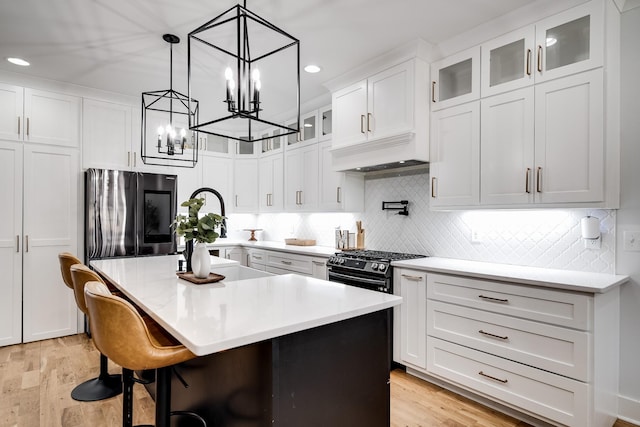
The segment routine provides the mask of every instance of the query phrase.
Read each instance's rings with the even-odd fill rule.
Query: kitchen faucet
[[[205,192],[209,192],[215,195],[218,199],[220,203],[222,220],[220,235],[219,238],[226,238],[226,227],[225,206],[224,201],[221,195],[217,190],[207,187],[203,187],[196,190],[191,194],[190,199],[194,198],[199,194]],[[193,240],[188,240],[185,245],[185,250],[186,268],[188,272],[192,270],[191,262],[191,258],[193,251]]]

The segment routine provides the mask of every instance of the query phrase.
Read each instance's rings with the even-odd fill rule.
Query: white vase
[[[194,247],[191,259],[191,264],[193,273],[195,277],[200,278],[206,278],[209,276],[211,264],[210,258],[210,254],[207,248],[205,243],[197,242]]]

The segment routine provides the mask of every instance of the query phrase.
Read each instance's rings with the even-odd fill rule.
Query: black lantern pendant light
[[[178,36],[171,34],[164,34],[163,38],[170,46],[170,88],[166,90],[147,92],[142,92],[142,128],[141,157],[145,164],[155,165],[185,167],[194,167],[198,159],[198,152],[197,135],[189,129],[189,123],[197,121],[198,113],[198,101],[191,99],[173,89],[173,45],[181,42]]]
[[[243,5],[238,4],[188,34],[188,83],[189,101],[194,102],[193,96],[207,100],[208,105],[203,103],[199,121],[194,117],[189,126],[191,130],[241,141],[258,141],[277,135],[286,135],[299,132],[300,112],[300,55],[299,40],[247,9],[245,0]],[[297,124],[290,127],[283,125],[284,120],[278,118],[284,111],[297,118]],[[266,137],[263,130],[268,128],[274,131]]]

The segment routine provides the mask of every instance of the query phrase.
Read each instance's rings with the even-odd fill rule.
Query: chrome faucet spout
[[[221,212],[221,216],[223,217],[220,234],[220,238],[226,238],[227,234],[225,213],[225,206],[223,198],[221,194],[216,190],[209,187],[203,187],[196,190],[191,194],[190,199],[194,198],[198,195],[204,192],[208,192],[214,194],[218,199],[220,204]],[[185,254],[187,272],[192,270],[191,262],[191,258],[193,251],[193,241],[186,241],[185,248]]]

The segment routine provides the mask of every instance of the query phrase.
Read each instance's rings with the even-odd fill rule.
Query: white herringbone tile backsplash
[[[429,211],[428,173],[387,178],[367,179],[365,183],[365,213],[264,214],[256,215],[232,214],[229,219],[229,237],[248,238],[248,233],[241,230],[248,228],[263,228],[257,235],[260,240],[282,241],[289,237],[316,239],[318,245],[333,246],[335,227],[355,231],[355,220],[362,220],[366,235],[366,248],[371,249],[423,254],[442,257],[540,267],[607,273],[614,273],[615,227],[615,210],[587,209],[540,209],[527,211],[491,210],[436,212]],[[585,249],[580,230],[580,219],[588,215],[601,218],[602,248],[597,250]],[[409,216],[399,216],[394,211],[381,211],[382,201],[409,200]],[[471,242],[472,231],[478,236],[478,242]]]

